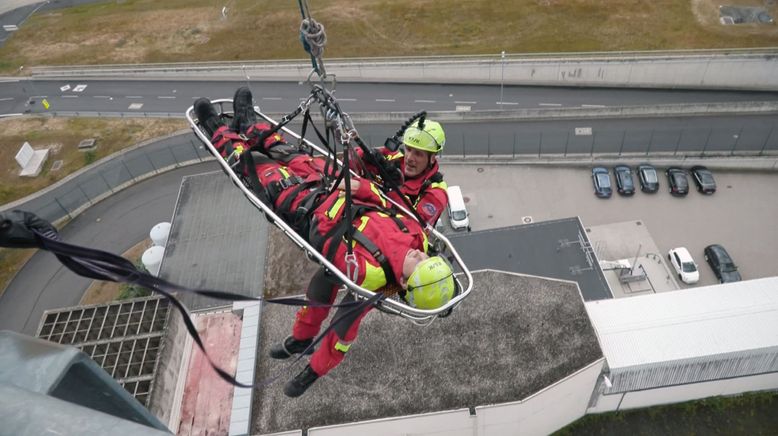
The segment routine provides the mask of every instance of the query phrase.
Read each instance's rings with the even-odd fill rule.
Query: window
[[[696,266],[691,262],[684,262],[682,265],[682,271],[685,272],[695,272],[696,270]]]

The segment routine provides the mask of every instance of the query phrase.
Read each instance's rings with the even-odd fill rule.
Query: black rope
[[[334,304],[326,304],[299,298],[289,297],[266,299],[217,290],[191,288],[179,285],[151,275],[138,269],[128,260],[120,256],[100,250],[69,244],[60,240],[58,233],[50,231],[42,232],[33,229],[40,249],[52,252],[67,267],[79,275],[100,280],[138,285],[160,294],[170,301],[182,316],[183,321],[188,332],[203,353],[212,368],[225,381],[235,386],[245,388],[264,387],[281,377],[281,372],[257,383],[247,384],[239,382],[215,363],[207,351],[186,307],[173,294],[177,292],[188,292],[220,300],[237,301],[263,301],[268,303],[292,306],[330,307],[347,308],[343,315],[332,320],[329,326],[316,337],[306,351],[320,343],[326,335],[348,316],[365,310],[386,297],[379,293],[366,300]],[[289,364],[289,368],[304,356],[304,352]]]

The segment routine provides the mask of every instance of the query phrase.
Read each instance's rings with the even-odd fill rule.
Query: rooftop
[[[447,318],[437,320],[427,327],[417,326],[408,321],[376,311],[371,312],[362,323],[359,338],[342,364],[325,377],[319,379],[304,396],[294,399],[286,398],[282,391],[283,383],[299,371],[304,360],[290,370],[288,361],[277,361],[266,357],[271,344],[282,339],[289,334],[294,317],[294,308],[267,305],[261,314],[259,359],[256,380],[261,381],[280,376],[278,381],[256,391],[253,409],[254,421],[253,432],[264,434],[360,421],[458,409],[520,400],[600,359],[602,353],[575,283],[492,271],[474,272],[474,288],[471,295]]]

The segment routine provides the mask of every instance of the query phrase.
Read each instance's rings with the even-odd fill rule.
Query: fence
[[[573,159],[601,157],[634,157],[683,159],[731,156],[775,156],[778,152],[778,132],[774,125],[742,125],[731,127],[704,127],[672,129],[621,129],[575,128],[555,130],[527,130],[519,123],[494,123],[474,129],[472,124],[447,124],[447,142],[443,158],[509,158],[522,159],[544,157],[569,157]],[[204,161],[212,157],[190,133],[171,137],[137,149],[101,163],[42,195],[14,207],[24,208],[52,222],[73,217],[94,203],[134,183],[167,170]],[[385,137],[379,131],[387,126],[364,126],[361,131],[368,144],[383,144]],[[760,168],[775,168],[775,162],[771,160]]]
[[[15,207],[30,211],[51,222],[76,216],[84,209],[126,187],[165,171],[201,162],[211,158],[210,154],[190,135],[180,135],[132,151],[114,159],[105,161],[41,195]]]

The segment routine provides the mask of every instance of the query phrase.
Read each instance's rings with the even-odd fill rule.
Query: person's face
[[[418,176],[427,169],[431,162],[432,157],[432,153],[406,146],[404,151],[405,169],[405,178],[413,178]]]
[[[417,249],[410,249],[406,254],[403,264],[403,276],[400,284],[403,288],[407,288],[407,281],[410,276],[414,271],[419,263],[429,258],[427,254]]]

